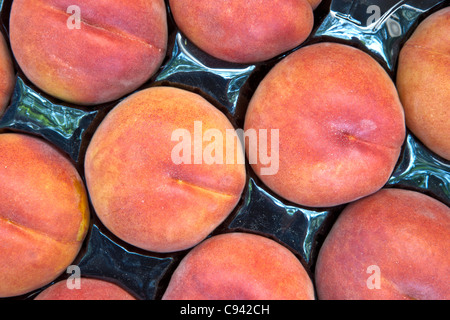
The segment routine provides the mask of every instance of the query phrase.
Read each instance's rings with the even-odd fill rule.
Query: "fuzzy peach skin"
[[[301,48],[279,62],[261,82],[251,100],[246,114],[244,128],[246,133],[253,129],[258,134],[263,131],[279,130],[279,151],[279,169],[277,173],[262,175],[261,169],[267,166],[259,160],[250,160],[253,169],[265,184],[277,194],[288,200],[301,205],[313,207],[328,207],[347,203],[375,192],[382,188],[389,178],[397,162],[405,136],[405,127],[403,110],[395,87],[389,76],[376,61],[367,54],[355,48],[345,45],[333,43],[320,43]],[[246,142],[247,152],[250,158],[249,150],[250,142]],[[272,152],[270,144],[267,151]]]
[[[314,20],[312,8],[307,0],[275,0],[269,1],[247,0],[214,1],[206,0],[169,0],[170,7],[174,20],[181,31],[195,44],[210,55],[226,61],[240,63],[252,63],[265,61],[296,47],[305,41],[311,32]]]
[[[449,110],[450,92],[450,35],[448,31],[450,27],[450,6],[436,12],[424,20],[417,28],[400,51],[397,76],[397,85],[401,100],[405,109],[406,125],[429,149],[445,159],[450,160],[450,114]]]
[[[383,189],[375,194],[355,202],[345,208],[332,228],[320,250],[315,271],[316,289],[320,300],[401,300],[405,299],[434,300],[448,300],[450,296],[449,278],[450,260],[448,253],[450,249],[450,208],[437,200],[419,192],[397,189]]]
[[[291,251],[274,241],[262,236],[244,233],[229,233],[215,236],[206,240],[189,252],[176,269],[162,298],[164,300],[314,300],[315,296],[313,284],[309,276],[301,263]]]
[[[0,34],[0,118],[4,112],[10,101],[11,97],[14,87],[14,80],[15,74],[13,66],[10,52],[4,37]]]
[[[133,94],[114,108],[103,121],[95,133],[87,151],[85,162],[85,171],[89,193],[98,217],[109,230],[124,241],[146,250],[160,252],[169,252],[187,249],[199,243],[223,221],[237,205],[246,182],[245,161],[223,159],[221,163],[207,164],[207,148],[212,142],[193,142],[197,139],[194,135],[195,122],[201,122],[202,131],[198,130],[200,138],[206,138],[206,130],[217,130],[223,134],[223,155],[226,156],[226,130],[230,130],[232,138],[237,140],[237,135],[232,125],[225,115],[199,95],[185,90],[169,87],[153,87]],[[172,153],[177,157],[186,153],[175,151],[182,140],[189,145],[191,156],[187,163],[178,164]],[[245,158],[243,149],[239,141],[235,141],[232,156],[240,154],[240,158]],[[180,130],[185,130],[190,136],[182,139],[173,134]]]
[[[37,295],[33,300],[137,300],[136,298],[123,288],[113,283],[104,280],[89,278],[80,278],[79,288],[69,288],[66,280],[62,280],[50,286]],[[74,285],[71,282],[70,285]]]
[[[14,0],[10,17],[10,37],[13,53],[23,72],[34,84],[47,93],[62,100],[81,105],[95,105],[115,100],[135,90],[143,84],[157,71],[165,57],[168,33],[166,8],[163,0],[140,0],[132,1],[120,0],[82,1],[60,0]],[[80,21],[80,29],[76,28],[76,21]],[[78,7],[79,11],[73,11],[73,4]]]
[[[28,293],[49,283],[63,273],[76,257],[80,249],[88,228],[89,214],[87,195],[83,182],[73,164],[52,146],[37,138],[21,134],[11,133],[0,134],[0,297],[12,297]]]

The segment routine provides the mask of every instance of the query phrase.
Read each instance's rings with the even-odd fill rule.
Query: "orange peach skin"
[[[389,76],[376,61],[364,52],[346,45],[329,43],[320,43],[299,49],[278,63],[261,82],[249,104],[244,125],[245,131],[254,130],[279,130],[279,172],[271,175],[261,175],[261,169],[265,167],[261,162],[252,160],[252,168],[265,184],[276,193],[288,200],[301,205],[313,207],[328,207],[347,203],[375,192],[382,188],[389,178],[398,159],[405,136],[405,127],[403,110],[395,87]],[[248,153],[250,143],[246,143]]]
[[[162,300],[315,300],[314,291],[312,282],[303,266],[293,253],[283,246],[270,239],[257,235],[242,233],[229,233],[212,237],[195,247],[181,262],[175,271],[163,296]]]
[[[80,289],[69,289],[67,285],[67,281],[63,280],[56,283],[47,288],[36,296],[33,300],[136,300],[136,298],[127,291],[115,284],[104,280],[85,278],[80,278]]]
[[[175,164],[172,158],[172,151],[179,142],[171,139],[175,130],[184,129],[189,130],[194,143],[194,121],[201,121],[203,132],[210,129],[220,130],[225,138],[225,130],[231,130],[235,134],[234,128],[225,115],[199,95],[180,89],[168,87],[154,87],[133,94],[113,109],[100,125],[87,150],[85,165],[87,183],[92,202],[99,218],[110,231],[123,240],[133,245],[149,251],[164,252],[178,251],[192,247],[202,240],[226,218],[238,203],[246,181],[245,165],[237,160],[227,164],[205,164],[194,164],[194,156],[196,152],[192,151],[192,164]],[[234,149],[234,154],[245,155],[238,141]]]
[[[195,44],[210,55],[226,61],[240,63],[251,63],[265,61],[294,48],[304,42],[312,31],[314,19],[311,6],[307,0],[277,0],[267,1],[261,6],[261,1],[251,0],[212,1],[208,0],[170,0],[169,4],[175,21],[180,30]]]
[[[10,37],[13,53],[23,72],[34,84],[47,93],[62,100],[81,105],[90,105],[99,104],[115,100],[133,91],[148,80],[158,69],[165,56],[168,36],[166,8],[163,0],[139,0],[135,1],[117,0],[92,1],[84,0],[75,2],[79,9],[80,29],[73,28],[77,12],[70,11],[73,1],[67,0],[15,0],[12,6],[10,20]]]
[[[77,255],[87,232],[89,220],[89,213],[87,195],[82,181],[72,163],[51,146],[37,138],[19,134],[0,134],[0,213],[0,297],[10,297],[24,294],[48,284],[64,272]]]
[[[448,253],[450,249],[450,209],[444,204],[419,192],[396,189],[382,189],[378,193],[351,204],[342,212],[325,241],[319,253],[315,275],[318,298],[324,300],[401,300],[406,299],[437,300],[450,298],[449,276],[450,260]],[[374,286],[378,275],[380,280],[378,289]],[[369,268],[373,266],[379,267],[378,271]]]
[[[397,76],[397,85],[401,100],[405,109],[406,125],[429,149],[445,159],[450,160],[450,114],[449,110],[450,92],[450,35],[448,31],[450,27],[450,6],[431,15],[421,23],[400,51]]]
[[[4,112],[10,101],[11,97],[14,87],[14,77],[15,75],[13,66],[10,52],[4,37],[0,34],[0,118]]]

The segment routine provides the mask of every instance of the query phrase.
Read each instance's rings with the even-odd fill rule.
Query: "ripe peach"
[[[0,135],[0,209],[0,297],[10,297],[24,294],[48,284],[60,275],[76,257],[80,249],[88,228],[89,214],[87,195],[82,181],[77,171],[70,161],[51,146],[38,138],[16,133],[5,133]]]
[[[50,286],[37,295],[33,300],[136,300],[135,297],[121,287],[113,283],[103,280],[88,278],[80,278],[80,287],[71,289],[67,286],[67,281],[62,280]]]
[[[7,106],[10,101],[11,97],[14,87],[14,77],[15,75],[10,52],[4,37],[0,34],[0,117],[1,117]]]
[[[169,0],[170,8],[177,26],[190,40],[207,53],[219,59],[239,63],[253,63],[267,60],[294,48],[304,42],[312,31],[314,19],[312,8],[307,0],[279,0],[265,1],[263,5],[260,0],[239,0],[221,1],[199,0]]]
[[[167,44],[168,30],[165,4],[163,0],[139,0],[135,1],[117,0],[92,1],[84,0],[80,1],[60,0],[43,1],[37,0],[15,0],[12,5],[10,20],[10,37],[13,53],[23,72],[34,84],[47,93],[55,97],[75,104],[86,105],[99,104],[115,100],[135,90],[143,84],[157,71],[165,56]]]
[[[450,260],[448,253],[450,249],[450,209],[444,204],[424,194],[413,191],[397,189],[383,189],[373,195],[357,201],[346,207],[336,221],[319,252],[315,275],[318,298],[325,300],[332,299],[345,300],[349,299],[366,300],[393,300],[412,299],[435,300],[450,298],[449,276]]]
[[[199,243],[227,217],[237,204],[246,182],[245,162],[232,159],[223,140],[229,131],[232,138],[238,140],[233,126],[223,113],[199,95],[185,90],[169,87],[153,87],[133,94],[115,107],[101,123],[88,147],[85,162],[85,170],[88,188],[92,202],[99,218],[110,231],[123,240],[133,245],[149,251],[168,252],[187,249]],[[244,152],[239,140],[235,141],[232,154],[244,159]],[[209,152],[226,155],[228,159],[218,159],[212,163],[205,157]],[[207,137],[213,130],[224,136]],[[188,147],[181,152],[178,147],[181,143]],[[206,145],[203,141],[211,138],[216,140]],[[186,158],[178,161],[179,154]]]
[[[279,62],[261,82],[250,102],[245,119],[244,131],[256,130],[257,135],[262,130],[279,130],[279,169],[276,174],[262,175],[261,170],[266,166],[260,159],[251,161],[252,166],[256,173],[269,188],[285,199],[304,206],[317,207],[335,206],[353,201],[377,191],[387,182],[397,162],[405,136],[405,127],[403,110],[394,84],[383,68],[372,58],[361,50],[345,45],[334,43],[320,43],[301,48]],[[249,143],[245,143],[249,153]]]
[[[315,300],[312,281],[301,263],[291,251],[274,241],[262,236],[244,233],[229,233],[214,236],[203,242],[188,253],[176,269],[162,298],[164,300],[282,300]]]
[[[427,18],[419,25],[400,51],[397,76],[397,85],[400,97],[405,110],[406,124],[413,134],[431,150],[445,159],[450,160],[450,113],[448,109],[450,97],[450,84],[449,80],[450,68],[450,35],[448,31],[450,27],[450,7],[438,11]]]

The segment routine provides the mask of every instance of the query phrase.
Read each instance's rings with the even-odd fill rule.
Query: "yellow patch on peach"
[[[40,139],[22,134],[6,133],[0,135],[0,208],[0,252],[0,297],[9,297],[28,293],[54,280],[67,268],[77,255],[85,238],[89,221],[89,210],[87,196],[82,180],[73,164],[53,147]]]

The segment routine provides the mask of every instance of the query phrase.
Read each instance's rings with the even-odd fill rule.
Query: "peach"
[[[279,130],[279,144],[278,149],[269,148],[268,153],[278,152],[279,156],[279,171],[271,174],[262,174],[266,164],[258,158],[250,161],[255,172],[268,187],[280,196],[297,204],[310,207],[329,207],[344,204],[376,192],[387,182],[397,162],[405,136],[405,127],[403,110],[394,84],[383,68],[372,58],[362,51],[346,45],[334,43],[320,43],[301,48],[280,61],[261,82],[250,101],[246,115],[244,127],[246,133],[253,129],[259,135],[262,130]],[[246,143],[247,153],[251,159],[250,143]]]
[[[0,34],[0,118],[4,112],[10,101],[11,97],[14,87],[14,80],[15,74],[13,66],[10,52],[4,37]]]
[[[259,235],[244,233],[229,233],[214,236],[206,240],[192,250],[185,256],[176,269],[162,298],[164,300],[315,300],[315,295],[313,285],[309,276],[302,264],[290,250],[275,241]]]
[[[79,288],[69,288],[66,280],[62,280],[50,286],[37,295],[33,300],[138,300],[126,290],[115,284],[104,280],[89,278],[80,278]]]
[[[0,297],[12,297],[28,293],[49,283],[62,274],[77,256],[87,232],[89,221],[89,211],[87,195],[83,182],[76,169],[69,160],[52,146],[38,138],[16,133],[5,133],[0,135],[0,274]]]
[[[450,160],[450,114],[448,108],[450,97],[450,85],[449,81],[450,67],[450,35],[448,31],[450,27],[450,6],[436,12],[424,20],[417,28],[401,49],[398,63],[397,80],[397,86],[405,111],[406,125],[418,139],[432,151],[445,159]]]
[[[10,20],[10,37],[13,53],[20,67],[29,80],[46,93],[64,101],[81,105],[93,105],[114,101],[135,90],[151,78],[161,65],[166,54],[168,32],[166,10],[164,0],[139,0],[135,1],[117,0],[90,1],[86,0],[78,1],[76,5],[71,0],[15,0],[12,5]]]
[[[171,87],[153,87],[133,94],[116,106],[101,123],[88,147],[85,162],[85,170],[89,194],[98,217],[111,232],[124,241],[142,249],[157,252],[169,252],[187,249],[197,244],[225,220],[237,204],[246,182],[245,159],[243,148],[231,123],[221,111],[198,94]],[[223,154],[223,158],[208,159],[214,154]],[[216,142],[202,143],[208,139]],[[212,131],[217,134],[208,136]],[[184,144],[183,150],[178,148]]]
[[[383,189],[373,195],[357,201],[347,206],[338,218],[320,249],[315,272],[316,286],[319,300],[399,300],[408,299],[437,300],[450,298],[449,276],[450,260],[448,253],[450,249],[450,208],[432,197],[415,191],[396,189]]]
[[[199,0],[170,0],[169,4],[174,20],[181,31],[195,44],[201,49],[216,58],[235,63],[254,63],[267,60],[292,49],[304,42],[312,31],[314,19],[312,8],[307,0],[279,0],[265,1],[263,5],[260,0],[239,0],[221,1]]]

